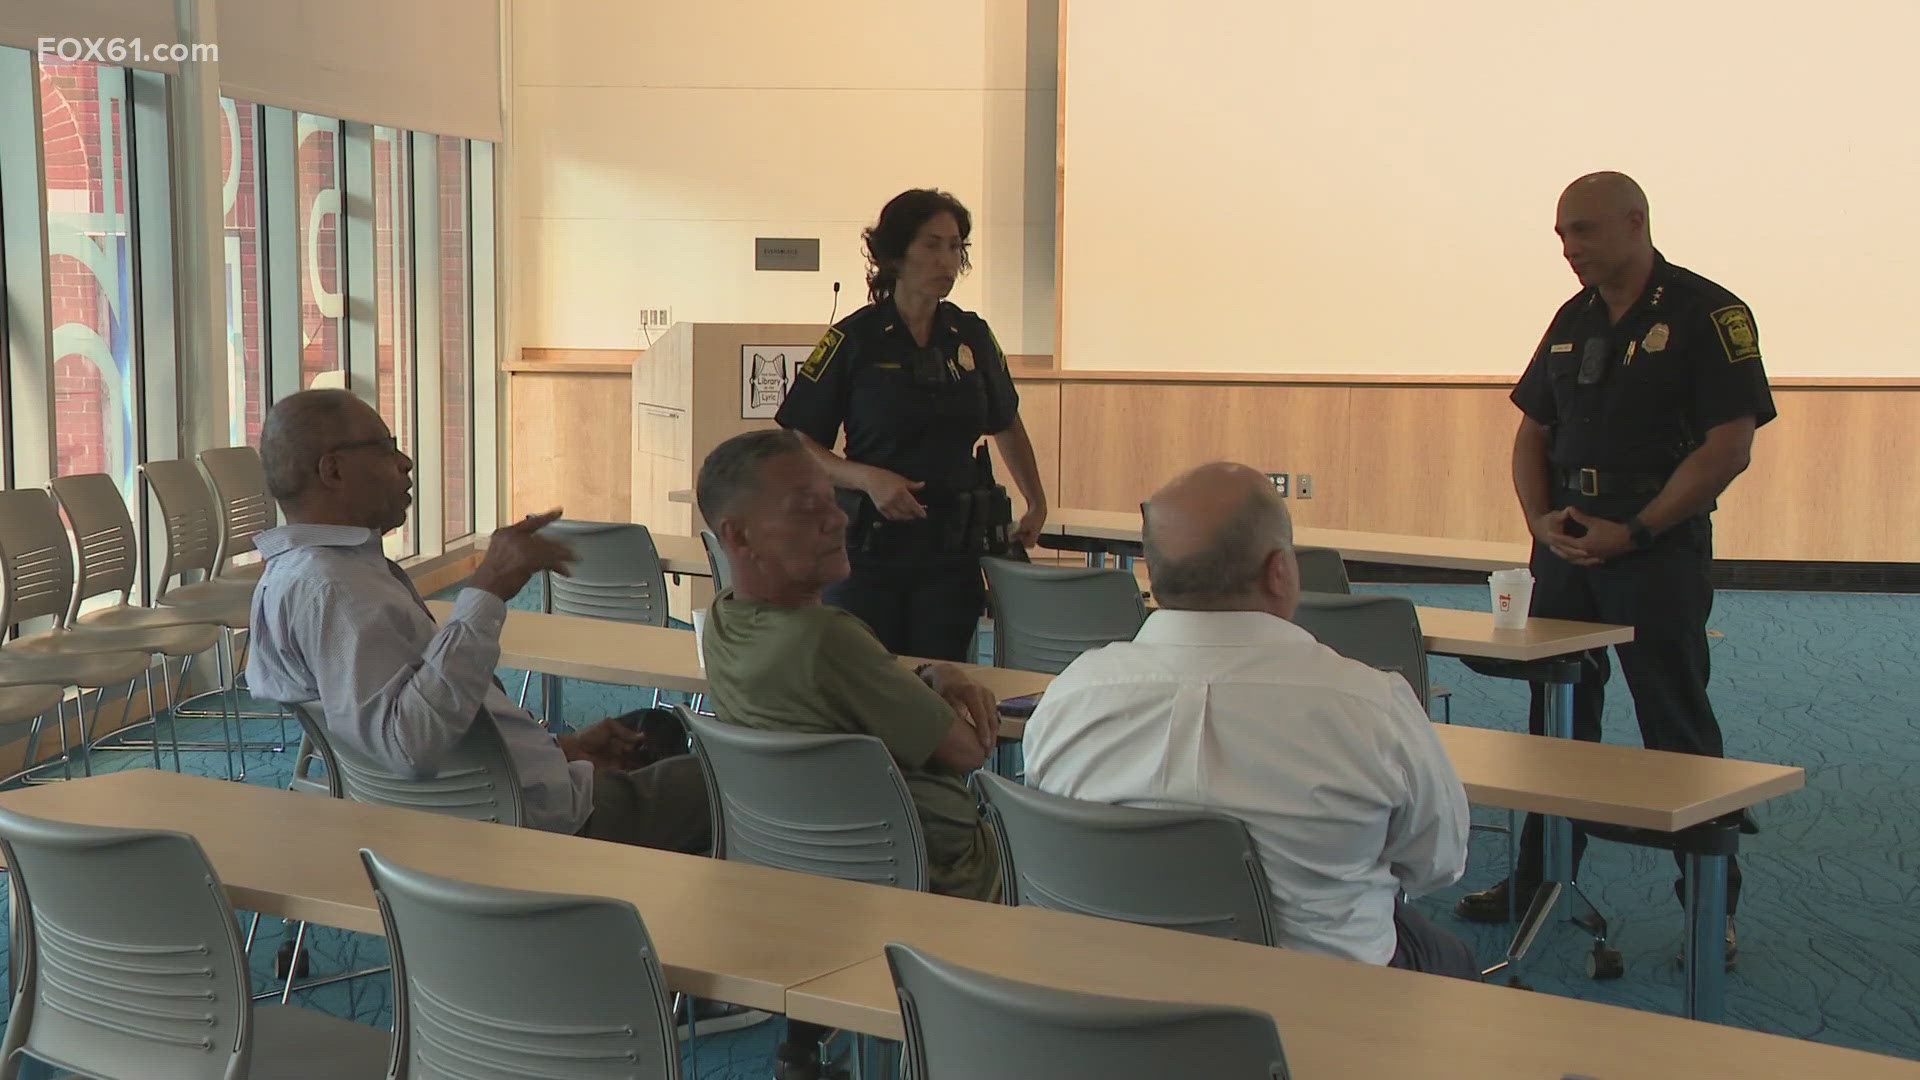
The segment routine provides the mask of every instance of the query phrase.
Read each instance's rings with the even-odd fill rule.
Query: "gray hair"
[[[1159,547],[1151,516],[1151,503],[1143,505],[1143,542],[1156,596],[1170,606],[1204,609],[1226,605],[1246,598],[1256,590],[1267,559],[1275,549],[1292,549],[1293,531],[1289,513],[1274,491],[1265,487],[1252,493],[1241,508],[1223,523],[1205,545],[1180,557],[1172,557]]]
[[[270,495],[283,504],[301,497],[316,471],[320,460],[342,433],[355,405],[364,405],[352,392],[342,389],[314,389],[293,394],[274,404],[265,418],[259,449]]]
[[[702,463],[696,483],[696,499],[700,512],[710,528],[717,529],[721,521],[733,512],[742,498],[758,490],[764,465],[769,461],[795,453],[805,453],[805,446],[796,434],[782,427],[750,431],[727,439],[714,448]]]

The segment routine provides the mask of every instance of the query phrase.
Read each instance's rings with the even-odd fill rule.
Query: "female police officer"
[[[851,577],[828,591],[825,600],[862,618],[895,653],[949,660],[965,660],[983,601],[978,522],[966,520],[982,504],[968,496],[978,485],[973,449],[982,436],[991,434],[1029,507],[1012,534],[1022,547],[1034,543],[1045,520],[1047,506],[1030,441],[1018,414],[1018,399],[1001,350],[985,320],[944,300],[969,265],[970,214],[953,196],[939,190],[915,189],[893,198],[865,234],[870,303],[830,328],[796,376],[776,421],[799,434],[829,471],[848,513]],[[843,426],[847,435],[843,456],[832,452]]]

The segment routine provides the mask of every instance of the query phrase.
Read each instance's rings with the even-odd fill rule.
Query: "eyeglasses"
[[[389,436],[385,437],[358,440],[337,445],[325,452],[330,454],[362,449],[380,449],[394,455],[401,453],[397,437]]]

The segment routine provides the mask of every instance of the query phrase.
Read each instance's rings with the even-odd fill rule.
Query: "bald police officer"
[[[1560,307],[1511,397],[1523,413],[1513,451],[1514,486],[1534,539],[1532,615],[1633,625],[1635,640],[1616,648],[1647,748],[1723,757],[1722,734],[1708,697],[1709,661],[1706,622],[1712,605],[1710,512],[1723,489],[1748,466],[1755,430],[1775,417],[1752,312],[1735,295],[1698,274],[1669,263],[1651,244],[1647,198],[1631,177],[1604,171],[1577,179],[1560,197],[1554,227],[1582,290]],[[1462,898],[1456,912],[1470,921],[1501,922],[1508,918],[1508,890],[1518,885],[1517,907],[1524,911],[1542,877],[1541,819],[1535,814],[1527,820],[1515,880]],[[1574,697],[1574,737],[1597,742],[1609,665],[1604,649],[1588,654]],[[1741,880],[1736,862],[1729,867],[1728,960],[1734,955],[1733,918]],[[1529,712],[1532,731],[1544,733],[1544,692],[1536,685]],[[1576,826],[1573,857],[1577,867],[1586,837]]]

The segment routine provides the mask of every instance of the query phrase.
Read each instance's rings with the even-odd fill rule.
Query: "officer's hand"
[[[498,529],[491,535],[484,559],[469,580],[468,586],[489,591],[505,600],[511,600],[527,583],[534,573],[551,570],[565,574],[575,557],[573,550],[565,545],[538,535],[538,530],[557,519],[562,511],[556,508],[542,514],[530,515],[515,523]]]
[[[1575,547],[1580,540],[1566,531],[1566,525],[1573,510],[1569,507],[1544,514],[1530,521],[1530,529],[1536,540],[1545,545],[1557,556],[1576,565],[1598,565],[1585,552]]]
[[[925,487],[924,482],[910,481],[892,471],[875,467],[871,470],[864,490],[885,518],[896,521],[923,519],[928,515],[926,509],[913,494]]]
[[[1047,506],[1043,503],[1028,507],[1014,529],[1012,538],[1015,543],[1024,548],[1030,548],[1037,545],[1041,531],[1047,520]]]
[[[1586,560],[1582,565],[1596,565],[1633,550],[1634,546],[1630,530],[1624,523],[1591,516],[1571,507],[1567,509],[1572,519],[1586,528],[1586,535],[1570,540],[1570,546]]]

